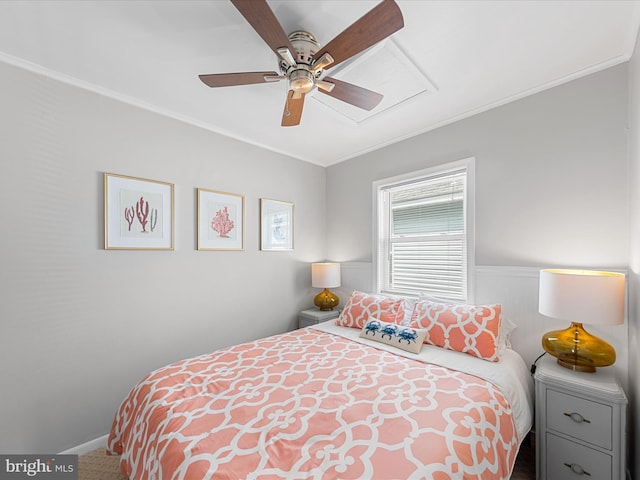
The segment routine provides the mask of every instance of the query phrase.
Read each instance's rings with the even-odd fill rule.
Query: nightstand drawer
[[[316,319],[306,318],[300,318],[299,316],[298,323],[299,321],[298,326],[299,328],[303,328],[321,323],[322,322]]]
[[[323,311],[318,309],[310,309],[299,312],[298,317],[298,328],[303,328],[323,322],[335,319],[339,317],[340,311],[336,309],[336,310]]]
[[[612,480],[612,457],[606,454],[572,442],[547,432],[546,437],[546,453],[547,457],[546,480],[568,480],[575,479]]]
[[[559,392],[548,388],[546,401],[547,415],[547,429],[554,430],[608,450],[612,450],[612,406],[595,402],[571,395]]]

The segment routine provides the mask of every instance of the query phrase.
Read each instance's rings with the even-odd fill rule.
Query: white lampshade
[[[618,325],[624,323],[624,295],[625,275],[620,273],[583,270],[551,269],[540,271],[539,290],[539,312],[544,315],[573,322],[601,325]]]
[[[339,287],[341,284],[341,279],[340,263],[312,263],[312,287],[317,288],[328,288]]]

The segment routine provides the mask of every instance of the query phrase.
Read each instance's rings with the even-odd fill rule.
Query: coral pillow
[[[367,338],[374,341],[395,347],[411,353],[419,353],[423,345],[426,334],[426,330],[414,329],[410,327],[380,321],[374,318],[370,318],[365,324],[359,336],[362,338]]]
[[[374,294],[369,294],[357,291],[353,291],[348,300],[344,308],[336,322],[337,325],[361,329],[370,318],[375,318],[388,323],[401,323],[404,318],[406,309],[409,308],[409,303],[403,299]]]
[[[420,300],[415,303],[410,325],[413,329],[427,329],[426,343],[472,355],[490,361],[499,361],[499,333],[502,315],[502,308],[501,304],[475,306],[463,304],[455,305],[432,302],[427,300]]]

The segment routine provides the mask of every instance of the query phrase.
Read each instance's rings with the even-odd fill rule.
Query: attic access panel
[[[356,123],[360,123],[400,104],[420,94],[436,92],[436,88],[428,78],[416,65],[396,44],[393,39],[389,39],[373,47],[359,56],[332,71],[330,76],[374,91],[385,95],[380,104],[371,111],[367,111],[337,100],[327,95],[312,95],[313,99]]]

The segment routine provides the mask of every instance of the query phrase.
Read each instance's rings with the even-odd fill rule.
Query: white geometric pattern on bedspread
[[[511,472],[519,444],[508,401],[494,385],[477,377],[438,366],[423,363],[313,329],[302,329],[178,362],[151,373],[132,390],[116,414],[108,443],[109,453],[121,455],[121,471],[132,480],[319,478],[362,479],[507,479]]]

